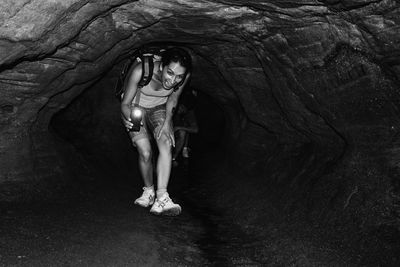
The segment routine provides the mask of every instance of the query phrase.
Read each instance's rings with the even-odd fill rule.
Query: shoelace
[[[143,195],[141,197],[142,199],[146,199],[146,198],[150,200],[148,201],[152,201],[154,198],[154,196],[151,191],[153,190],[149,189],[146,189],[145,187],[143,188],[144,192]]]
[[[158,206],[164,208],[164,206],[165,206],[168,201],[169,203],[170,198],[169,200],[169,197],[166,197],[165,199],[161,201],[159,200],[157,200]]]

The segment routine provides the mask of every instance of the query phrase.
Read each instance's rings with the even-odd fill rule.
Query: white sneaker
[[[134,203],[135,204],[146,208],[154,204],[155,198],[155,192],[153,187],[149,188],[145,187],[143,187],[143,191],[144,190],[141,196],[142,197],[137,198]]]
[[[158,197],[150,210],[150,212],[156,215],[176,216],[180,214],[182,209],[180,205],[173,203],[168,193],[164,193],[162,197],[158,199]]]

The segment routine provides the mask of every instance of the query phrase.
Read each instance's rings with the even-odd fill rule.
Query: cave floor
[[[352,265],[341,251],[326,245],[303,228],[295,229],[270,222],[258,226],[260,234],[254,231],[255,227],[238,222],[224,210],[210,204],[215,200],[207,191],[207,180],[202,176],[220,172],[210,172],[219,166],[212,166],[214,161],[209,161],[206,168],[191,165],[181,166],[173,170],[170,191],[171,197],[183,206],[183,213],[177,217],[161,217],[150,214],[147,210],[132,204],[134,199],[140,192],[141,188],[106,182],[86,181],[79,185],[79,193],[64,193],[62,197],[38,201],[2,204],[1,209],[0,234],[0,266],[7,266],[348,266]],[[202,179],[201,187],[196,188],[190,185],[197,179]]]

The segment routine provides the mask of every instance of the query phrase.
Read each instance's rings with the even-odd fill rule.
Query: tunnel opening
[[[222,103],[206,93],[202,92],[201,83],[197,87],[199,94],[197,113],[199,124],[199,133],[193,136],[193,162],[188,169],[173,169],[171,184],[171,192],[184,192],[176,196],[186,205],[188,214],[201,221],[206,233],[195,241],[212,263],[227,264],[233,253],[226,250],[227,245],[236,255],[242,246],[247,245],[254,250],[249,257],[240,252],[240,258],[248,258],[249,262],[265,263],[270,255],[263,253],[262,249],[265,244],[261,237],[269,234],[269,227],[278,223],[287,225],[286,216],[299,217],[291,221],[304,221],[304,204],[313,206],[313,197],[303,193],[312,191],[312,183],[317,183],[316,178],[325,174],[329,164],[336,164],[335,159],[329,156],[337,154],[335,150],[321,152],[322,148],[312,142],[291,144],[279,143],[277,135],[247,117],[241,103],[235,101]],[[88,163],[88,168],[94,169],[97,178],[108,180],[108,184],[127,184],[133,192],[138,192],[142,182],[137,164],[137,155],[120,121],[120,111],[119,102],[114,98],[112,89],[116,75],[119,71],[118,67],[109,71],[102,79],[79,95],[64,109],[55,114],[51,120],[50,127],[52,132],[74,146]],[[232,224],[228,229],[220,225],[229,225],[232,218],[236,219],[235,228]],[[184,180],[188,172],[192,179]],[[206,198],[199,202],[198,199],[206,194]],[[194,77],[194,81],[202,79]]]
[[[105,74],[103,78],[90,87],[86,89],[63,109],[56,113],[50,121],[49,128],[53,133],[74,146],[88,163],[96,169],[100,168],[102,173],[106,173],[114,179],[120,177],[127,177],[131,180],[137,177],[140,181],[137,163],[137,153],[130,140],[120,120],[120,103],[113,95],[116,78],[120,70],[120,65],[118,65]],[[207,93],[202,91],[201,86],[191,84],[190,86],[197,89],[198,94],[195,112],[199,126],[199,132],[191,137],[191,145],[194,154],[213,153],[217,150],[224,150],[223,138],[227,135],[226,131],[224,113],[220,105]],[[157,45],[161,43],[151,43]]]
[[[186,213],[203,225],[202,230],[190,228],[185,234],[167,228],[173,237],[162,241],[167,243],[176,238],[197,244],[209,262],[224,265],[333,265],[398,265],[399,245],[398,130],[398,91],[396,42],[392,42],[396,31],[391,1],[374,5],[379,11],[375,14],[369,4],[352,9],[358,19],[349,21],[344,15],[324,4],[285,9],[285,4],[267,7],[263,3],[239,7],[227,1],[220,1],[211,8],[198,5],[200,13],[193,15],[193,6],[150,2],[151,8],[137,1],[120,7],[103,5],[107,12],[100,15],[79,16],[68,26],[76,30],[61,31],[58,25],[43,34],[34,32],[20,38],[28,46],[3,43],[11,52],[1,70],[8,101],[1,106],[1,130],[9,141],[1,143],[3,180],[17,177],[54,178],[60,180],[63,169],[53,142],[48,133],[49,117],[51,134],[73,148],[65,152],[64,159],[78,157],[68,165],[73,166],[83,154],[83,162],[98,172],[89,175],[107,178],[112,184],[117,176],[122,184],[129,184],[129,189],[116,198],[114,187],[108,187],[93,199],[108,208],[110,215],[115,207],[125,214],[131,214],[132,209],[123,209],[132,198],[131,193],[139,194],[140,182],[136,154],[120,123],[118,104],[111,102],[113,81],[119,68],[114,68],[99,82],[92,86],[121,56],[129,53],[132,44],[161,36],[166,40],[182,38],[199,58],[199,75],[193,79],[204,92],[201,132],[193,138],[194,155],[188,169],[175,168],[176,181],[171,181],[171,189],[188,208]],[[381,71],[384,65],[393,74],[386,78]],[[58,109],[73,100],[67,108],[53,116]],[[98,207],[89,203],[89,214]],[[154,222],[143,215],[146,224]],[[155,226],[164,230],[163,225],[156,222]],[[183,261],[185,265],[190,265],[190,258]],[[169,227],[178,221],[169,220]],[[71,172],[72,176],[79,174],[79,170]],[[108,223],[117,221],[113,218]]]
[[[187,205],[192,216],[202,221],[208,234],[195,240],[207,255],[216,250],[222,255],[210,256],[210,261],[226,264],[229,253],[224,248],[227,244],[237,252],[244,243],[253,248],[252,244],[256,243],[257,248],[252,257],[264,262],[270,255],[264,255],[261,249],[267,245],[259,237],[271,235],[271,227],[281,226],[275,231],[289,232],[300,225],[304,231],[297,237],[307,239],[307,234],[312,235],[313,229],[319,229],[322,235],[331,238],[332,247],[321,241],[329,249],[347,239],[342,235],[336,235],[335,228],[347,233],[352,231],[354,217],[350,214],[338,221],[341,205],[346,212],[358,194],[358,187],[352,187],[342,176],[342,170],[348,171],[352,167],[358,169],[362,168],[359,162],[354,161],[352,152],[346,155],[344,140],[325,123],[318,113],[309,115],[316,111],[306,105],[306,111],[301,110],[303,98],[283,92],[273,92],[271,98],[278,96],[274,108],[281,108],[286,114],[285,122],[289,127],[271,126],[272,122],[278,122],[273,111],[265,116],[272,119],[267,125],[260,122],[257,112],[250,114],[254,108],[251,101],[243,102],[252,91],[244,93],[230,85],[225,85],[233,94],[226,97],[228,101],[208,94],[214,85],[219,87],[222,83],[210,84],[201,75],[208,76],[208,72],[203,72],[193,79],[199,84],[198,88],[202,93],[202,86],[207,88],[201,95],[198,112],[200,123],[200,133],[194,136],[194,160],[199,159],[198,163],[191,166],[192,181],[181,180],[171,181],[172,192],[188,190],[179,196]],[[137,165],[137,155],[121,126],[119,119],[119,105],[112,96],[113,81],[119,69],[114,67],[104,78],[88,89],[52,118],[50,126],[55,133],[74,145],[102,175],[107,174],[107,179],[121,179],[122,183],[129,184],[134,191],[140,187],[141,180]],[[226,224],[233,219],[238,227],[234,232],[218,226],[218,223]],[[290,106],[286,106],[285,101],[293,102],[291,107],[301,112],[291,115]],[[276,79],[273,73],[263,73],[270,80]],[[370,246],[375,255],[379,255],[376,247]],[[208,69],[221,67],[207,63]],[[199,203],[195,198],[203,198],[205,193],[207,198]],[[232,63],[223,63],[222,66],[227,67]],[[337,61],[346,61],[343,56]],[[257,78],[252,81],[257,87]],[[345,161],[350,161],[353,166],[349,166]],[[196,171],[203,174],[196,177]],[[176,170],[175,175],[182,171]]]

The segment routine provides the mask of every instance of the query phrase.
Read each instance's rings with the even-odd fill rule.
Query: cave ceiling
[[[262,1],[203,1],[185,0],[155,1],[101,0],[97,1],[81,0],[3,0],[0,16],[0,128],[6,141],[1,142],[3,152],[8,150],[12,140],[20,140],[29,125],[37,124],[38,128],[45,128],[53,114],[67,105],[84,90],[100,79],[137,47],[150,42],[175,42],[188,48],[194,56],[195,71],[192,82],[223,105],[232,102],[238,102],[250,121],[289,140],[322,139],[332,134],[332,128],[345,131],[347,123],[362,122],[361,113],[370,112],[370,120],[379,121],[383,114],[391,114],[392,110],[381,110],[387,104],[396,110],[400,75],[400,14],[399,3],[394,0],[373,1],[369,0],[329,1],[296,0]],[[351,109],[355,106],[359,108],[355,111]]]

